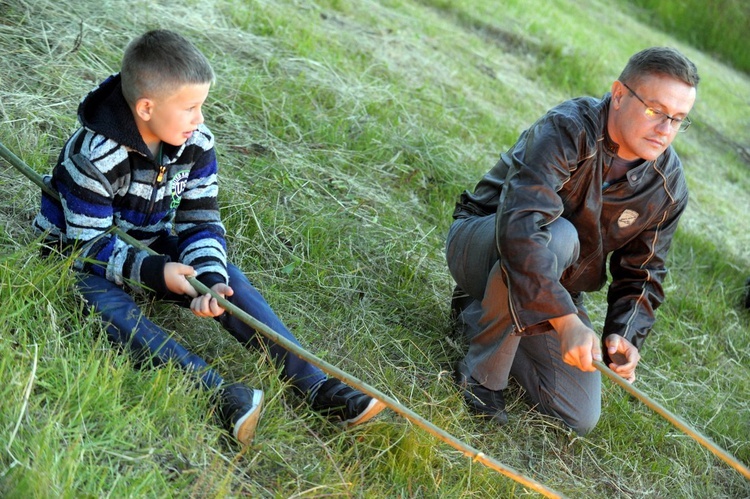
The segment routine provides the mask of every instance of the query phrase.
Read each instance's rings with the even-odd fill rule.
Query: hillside
[[[163,1],[83,0],[72,2],[0,0],[0,140],[40,174],[49,172],[66,138],[76,127],[78,101],[101,80],[118,70],[122,50],[132,37],[156,26],[181,31],[211,59],[218,78],[206,104],[206,122],[216,136],[221,171],[220,198],[232,259],[245,272],[310,351],[381,390],[460,439],[568,497],[750,497],[749,481],[614,385],[605,381],[603,417],[595,432],[578,438],[556,422],[528,410],[517,387],[510,389],[508,426],[501,428],[477,421],[466,411],[449,375],[464,346],[452,333],[447,310],[453,283],[444,262],[444,243],[457,195],[473,186],[525,127],[551,106],[576,95],[603,96],[631,54],[651,44],[676,46],[696,63],[702,76],[691,129],[674,141],[687,173],[691,197],[670,257],[667,298],[639,364],[638,387],[696,427],[748,466],[750,462],[750,313],[740,306],[745,278],[750,277],[750,234],[745,227],[750,195],[750,77],[642,22],[629,3],[613,0],[549,1],[345,0],[296,1],[246,0]],[[109,347],[100,324],[83,313],[68,260],[43,260],[30,225],[38,206],[38,188],[0,159],[0,300],[0,380],[0,495],[10,497],[521,497],[533,494],[511,480],[469,460],[393,412],[345,433],[315,414],[283,386],[267,356],[242,349],[216,325],[162,304],[143,303],[150,315],[230,377],[265,389],[267,404],[254,445],[242,451],[218,428],[210,399],[178,368],[135,369],[132,360]],[[604,291],[588,296],[586,306],[600,328],[606,304]]]

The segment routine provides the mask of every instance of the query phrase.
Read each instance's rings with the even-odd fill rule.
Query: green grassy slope
[[[750,465],[750,314],[739,307],[744,279],[750,276],[750,237],[745,226],[750,197],[750,123],[747,116],[750,79],[701,52],[643,24],[614,0],[553,1],[316,1],[214,0],[175,2],[79,0],[73,9],[59,1],[0,1],[0,140],[40,173],[49,171],[65,138],[76,128],[75,111],[81,96],[117,68],[126,41],[149,28],[166,27],[184,32],[212,59],[218,78],[205,109],[207,123],[217,137],[221,174],[221,201],[232,256],[311,352],[372,384],[471,445],[570,497],[749,497],[750,482],[616,387],[605,382],[603,417],[595,432],[581,439],[527,409],[515,388],[509,399],[510,425],[500,429],[472,419],[450,381],[451,366],[464,348],[450,333],[447,308],[452,284],[443,259],[443,244],[457,194],[472,186],[530,122],[555,103],[580,94],[603,95],[630,55],[646,45],[677,46],[696,62],[702,75],[692,129],[674,142],[687,171],[692,200],[674,244],[666,303],[642,355],[638,386]],[[265,388],[268,403],[254,445],[241,451],[218,428],[209,398],[176,368],[135,370],[128,357],[110,349],[98,323],[82,314],[67,261],[42,261],[29,226],[38,202],[37,188],[0,160],[0,323],[0,495],[11,497],[193,497],[517,497],[530,494],[514,482],[469,460],[393,413],[347,433],[337,430],[284,389],[266,355],[243,350],[213,323],[160,304],[143,303],[150,315],[232,378]],[[603,320],[604,293],[594,293],[586,303],[596,324]]]

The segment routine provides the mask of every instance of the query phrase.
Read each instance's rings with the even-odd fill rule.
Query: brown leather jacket
[[[587,97],[569,100],[552,109],[522,134],[517,142],[482,179],[472,193],[465,191],[456,206],[454,218],[496,215],[496,241],[509,293],[510,307],[516,329],[521,334],[530,332],[553,318],[577,312],[574,300],[581,292],[600,290],[607,281],[606,261],[609,254],[611,279],[607,297],[608,309],[602,337],[614,333],[623,336],[640,349],[654,322],[654,312],[664,299],[662,283],[666,273],[665,260],[679,219],[687,204],[688,192],[680,160],[671,146],[657,160],[646,162],[629,170],[625,179],[603,189],[603,179],[618,148],[605,133],[611,95],[607,94],[601,100]],[[543,243],[545,227],[558,217],[564,217],[576,227],[580,241],[580,257],[558,280],[551,271],[551,255]]]

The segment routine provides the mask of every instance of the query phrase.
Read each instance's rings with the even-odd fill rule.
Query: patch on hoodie
[[[176,209],[180,203],[181,197],[185,189],[187,182],[189,174],[189,170],[185,170],[177,173],[172,179],[170,183],[171,203],[171,208]]]
[[[618,225],[621,229],[629,226],[633,224],[640,214],[630,209],[626,209],[622,213],[618,219]]]

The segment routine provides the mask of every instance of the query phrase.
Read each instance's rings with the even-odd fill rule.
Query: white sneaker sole
[[[238,419],[234,426],[233,433],[234,437],[243,445],[249,445],[254,437],[258,422],[261,414],[264,397],[263,391],[257,389],[253,389],[253,398],[251,408],[243,415]]]
[[[346,429],[364,423],[377,415],[386,407],[385,403],[377,399],[373,398],[370,402],[365,410],[364,410],[355,418],[343,421],[342,424]]]

